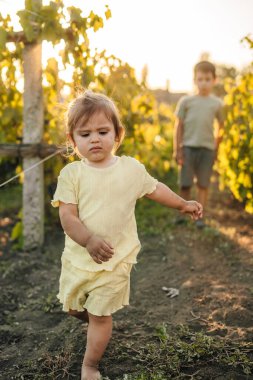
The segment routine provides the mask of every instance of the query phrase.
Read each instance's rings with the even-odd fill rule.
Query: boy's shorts
[[[82,270],[73,266],[70,261],[62,257],[62,268],[59,283],[59,291],[57,297],[63,306],[63,311],[75,310],[82,311],[85,309],[93,315],[102,316],[108,316],[127,305],[129,305],[130,285],[130,274],[133,264],[124,262],[119,263],[112,271],[103,270],[94,272]]]
[[[204,188],[208,188],[210,181],[213,166],[215,158],[215,151],[207,148],[201,147],[191,147],[183,146],[183,152],[184,162],[181,168],[179,176],[179,181],[180,187],[191,187],[195,176],[197,179],[197,185]]]

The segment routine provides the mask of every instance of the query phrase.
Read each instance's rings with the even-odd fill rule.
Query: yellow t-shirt
[[[91,257],[86,249],[74,241],[65,233],[65,244],[63,255],[66,259],[70,260],[73,266],[84,270],[93,271],[99,271],[103,269],[111,271],[120,262],[137,263],[136,256],[140,250],[141,246],[138,236],[135,215],[135,208],[136,200],[154,191],[157,185],[158,180],[154,178],[146,171],[145,166],[133,157],[123,155],[117,158],[116,162],[110,166],[103,168],[92,167],[83,160],[75,161],[67,165],[62,169],[58,178],[58,182],[54,197],[51,203],[53,207],[59,207],[59,201],[67,203],[77,204],[80,219],[90,231],[102,237],[112,245],[114,249],[114,254],[110,260],[101,264],[97,264]]]

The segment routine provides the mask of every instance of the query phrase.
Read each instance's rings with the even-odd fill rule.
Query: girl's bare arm
[[[202,205],[195,201],[187,201],[182,198],[171,190],[168,186],[160,182],[157,183],[156,190],[150,194],[146,194],[146,197],[155,201],[161,204],[171,208],[178,209],[180,212],[189,214],[195,219],[202,217],[202,212],[203,210]]]
[[[83,224],[79,218],[77,204],[67,204],[60,201],[59,210],[59,214],[61,222],[62,228],[70,238],[83,247],[86,247],[90,255],[94,261],[100,264],[104,261],[108,261],[112,256],[114,252],[112,247],[110,243],[106,242],[101,236],[96,235],[92,232]]]
[[[61,224],[63,229],[69,237],[80,245],[85,247],[87,242],[92,235],[92,232],[89,231],[87,227],[83,224],[79,218],[77,205],[73,204],[67,204],[60,201],[59,209],[59,213]]]

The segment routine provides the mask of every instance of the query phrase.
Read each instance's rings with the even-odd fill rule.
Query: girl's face
[[[115,130],[113,123],[106,116],[103,111],[99,111],[101,112],[94,113],[86,123],[84,124],[80,121],[75,128],[73,132],[73,138],[72,143],[73,143],[78,154],[88,160],[88,162],[99,163],[105,163],[111,159],[116,137]]]

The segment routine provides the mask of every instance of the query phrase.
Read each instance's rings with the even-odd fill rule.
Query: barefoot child
[[[67,115],[68,138],[80,160],[68,164],[61,170],[52,205],[59,208],[60,219],[65,235],[65,247],[61,258],[62,266],[58,297],[63,306],[63,310],[84,321],[88,321],[87,344],[82,366],[81,380],[96,380],[101,378],[98,365],[112,335],[112,314],[118,310],[129,304],[130,272],[141,246],[138,237],[134,211],[137,199],[145,196],[168,207],[175,208],[184,214],[188,214],[195,220],[202,216],[202,206],[194,201],[186,201],[177,195],[164,184],[149,175],[142,163],[132,157],[124,155],[116,157],[115,152],[123,140],[125,131],[121,124],[115,104],[104,95],[87,91],[71,102]]]

